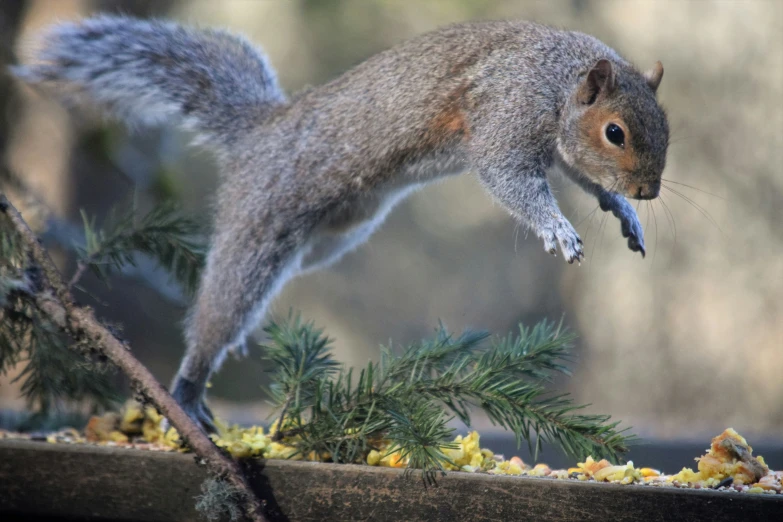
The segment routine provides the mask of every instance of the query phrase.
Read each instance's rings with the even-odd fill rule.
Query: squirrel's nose
[[[660,188],[660,182],[648,183],[650,184],[641,185],[638,190],[636,197],[638,199],[646,199],[644,200],[654,199],[659,196]]]

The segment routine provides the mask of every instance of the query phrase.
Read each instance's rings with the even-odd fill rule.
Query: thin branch
[[[73,275],[69,281],[67,286],[70,291],[78,282],[86,271],[88,267],[88,262],[82,261],[77,261],[77,267]]]
[[[76,340],[89,342],[107,356],[130,380],[133,387],[147,398],[169,421],[192,450],[202,459],[213,474],[222,477],[245,493],[245,513],[250,520],[261,522],[266,520],[262,513],[261,503],[245,479],[237,463],[222,453],[184,411],[168,392],[147,369],[132,354],[126,345],[119,340],[96,319],[91,309],[77,305],[73,299],[59,272],[37,238],[17,210],[4,195],[0,192],[0,212],[5,214],[28,249],[34,262],[42,269],[42,290],[37,293],[35,301],[40,310],[48,316],[54,324],[66,331]]]

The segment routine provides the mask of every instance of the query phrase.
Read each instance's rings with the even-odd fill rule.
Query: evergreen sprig
[[[22,382],[21,391],[30,409],[36,411],[36,418],[42,418],[66,406],[89,404],[90,409],[105,408],[113,404],[117,396],[107,374],[105,365],[101,363],[87,350],[79,352],[68,349],[69,338],[50,324],[32,303],[31,293],[33,284],[30,267],[26,266],[25,256],[15,234],[4,219],[0,219],[0,249],[3,255],[0,259],[0,374],[5,374],[13,367],[23,363],[23,369],[11,382]]]
[[[0,375],[18,364],[24,364],[22,371],[14,378],[14,382],[22,382],[21,391],[29,406],[39,416],[51,415],[62,406],[88,406],[92,409],[110,407],[117,399],[117,394],[106,373],[105,367],[87,347],[81,353],[68,348],[73,340],[57,329],[40,313],[34,302],[36,268],[30,262],[19,238],[5,217],[0,217]],[[173,204],[163,204],[140,216],[135,207],[123,212],[114,209],[100,229],[83,211],[85,242],[81,245],[74,245],[78,258],[78,265],[70,286],[76,284],[85,270],[91,270],[104,280],[127,264],[135,265],[135,253],[142,253],[154,259],[189,291],[195,287],[203,264],[206,250],[200,225],[194,220],[182,214]]]
[[[550,394],[544,385],[556,373],[568,374],[569,349],[575,337],[559,324],[545,321],[532,328],[520,326],[518,334],[489,341],[486,333],[468,331],[457,337],[450,336],[441,325],[433,339],[410,345],[397,354],[390,348],[382,348],[380,361],[358,370],[342,368],[338,371],[329,351],[330,342],[321,331],[290,317],[288,321],[272,323],[266,330],[272,339],[263,349],[276,366],[273,400],[284,415],[277,434],[301,454],[314,455],[337,462],[357,462],[365,459],[370,450],[380,448],[383,440],[389,442],[386,453],[398,452],[409,461],[409,467],[425,470],[425,479],[430,480],[450,462],[443,449],[449,447],[453,432],[448,422],[455,416],[470,427],[472,412],[482,409],[492,422],[514,433],[519,445],[525,440],[536,454],[544,442],[557,445],[571,457],[579,459],[588,455],[618,459],[633,439],[606,416],[578,413],[584,406],[575,405],[568,396]],[[296,400],[291,400],[291,390],[300,390]]]
[[[96,226],[94,217],[90,219],[83,210],[82,217],[85,235],[85,244],[77,247],[80,268],[88,268],[105,282],[113,270],[120,270],[125,264],[135,266],[134,253],[146,254],[155,260],[190,292],[195,288],[205,259],[206,245],[198,222],[180,212],[175,205],[164,203],[156,207],[141,217],[135,207],[122,213],[113,208],[101,229]]]

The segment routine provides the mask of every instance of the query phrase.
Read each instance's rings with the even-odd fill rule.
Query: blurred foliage
[[[5,374],[17,365],[21,365],[22,369],[11,381],[21,383],[21,393],[25,398],[29,408],[42,418],[57,410],[80,407],[86,404],[92,409],[107,408],[118,398],[107,375],[107,367],[99,357],[87,347],[78,346],[73,349],[69,348],[71,341],[66,335],[51,324],[35,305],[37,278],[36,268],[28,265],[26,255],[4,213],[0,219],[0,300],[0,374]]]
[[[111,272],[120,270],[126,265],[136,265],[135,254],[140,253],[152,258],[190,292],[195,290],[205,258],[206,242],[199,223],[181,213],[175,205],[163,203],[141,217],[135,206],[126,212],[119,212],[113,209],[102,228],[96,227],[94,218],[89,218],[83,210],[82,215],[85,234],[85,245],[77,247],[79,266],[88,268],[106,283]]]
[[[40,416],[45,417],[63,409],[86,407],[93,410],[109,408],[117,401],[118,395],[106,373],[107,365],[92,347],[79,344],[54,326],[36,305],[39,292],[38,268],[31,264],[10,223],[4,214],[0,218],[0,340],[0,375],[21,364],[22,369],[11,381],[21,383],[20,390],[30,409]],[[173,205],[163,204],[140,216],[135,207],[125,212],[114,211],[101,229],[83,211],[85,243],[74,245],[79,260],[76,271],[70,281],[70,286],[75,287],[85,270],[90,269],[107,282],[110,274],[136,262],[135,256],[140,253],[150,257],[188,289],[194,289],[204,260],[204,244],[197,223],[183,215]]]

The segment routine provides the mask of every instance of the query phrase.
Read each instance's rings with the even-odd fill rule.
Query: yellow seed
[[[390,462],[390,466],[396,468],[400,468],[405,467],[406,463],[406,462],[399,453],[396,453],[391,457]]]
[[[475,467],[480,467],[483,462],[484,458],[480,453],[474,453],[471,458],[470,461],[469,465],[472,467],[477,468]]]
[[[601,469],[597,471],[593,475],[596,481],[601,481],[605,480],[609,481],[623,478],[626,470],[627,466],[622,465],[618,466],[610,466]],[[615,475],[619,475],[616,478]]]
[[[371,466],[376,466],[380,463],[381,457],[380,453],[379,452],[375,450],[371,450],[368,455],[367,458],[367,464]]]
[[[518,464],[514,463],[510,463],[508,467],[507,473],[511,475],[521,475],[522,473],[522,469]]]
[[[123,433],[119,431],[115,430],[109,433],[108,439],[115,442],[128,442],[128,437]]]

